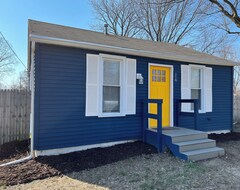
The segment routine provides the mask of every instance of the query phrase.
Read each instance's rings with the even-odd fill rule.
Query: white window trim
[[[190,81],[192,80],[191,77],[191,69],[194,68],[201,69],[201,82],[200,80],[201,84],[201,110],[198,110],[200,114],[201,113],[206,113],[205,108],[205,85],[204,87],[205,83],[204,85],[205,70],[205,66],[197,65],[190,64],[189,66],[190,68]],[[190,85],[190,99],[191,97],[191,88],[192,90],[191,86],[191,82]],[[194,112],[194,110],[191,110],[191,107],[189,112]]]
[[[98,117],[122,117],[127,115],[124,113],[125,109],[125,102],[124,98],[125,90],[124,86],[126,85],[125,77],[126,79],[125,73],[126,61],[126,57],[107,54],[99,54],[99,101],[99,111]],[[102,98],[103,100],[103,65],[104,59],[112,59],[120,61],[120,106],[120,112],[106,113],[104,113],[102,109],[103,103]]]
[[[173,81],[174,77],[173,75],[174,73],[174,67],[171,65],[160,64],[154,63],[148,63],[148,82],[149,80],[148,85],[148,99],[150,99],[150,79],[151,81],[150,76],[150,66],[154,66],[165,67],[170,68],[170,127],[173,127],[174,125],[174,116],[173,109],[174,111],[173,105],[174,105],[173,101],[174,93],[174,87],[173,89],[174,83],[174,79]],[[148,126],[150,126],[149,124]]]

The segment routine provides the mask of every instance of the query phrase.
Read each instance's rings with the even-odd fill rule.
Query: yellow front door
[[[165,127],[170,126],[170,68],[166,67],[158,66],[150,66],[150,79],[149,77],[150,83],[150,99],[161,99],[163,100],[162,109],[162,126]],[[150,113],[156,114],[157,112],[157,105],[155,104],[150,104]],[[149,122],[151,128],[156,128],[157,126],[157,121],[153,119],[149,119],[150,124]]]

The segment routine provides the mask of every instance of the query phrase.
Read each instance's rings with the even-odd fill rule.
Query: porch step
[[[208,134],[200,131],[176,127],[175,127],[170,130],[163,130],[163,140],[164,144],[168,147],[175,156],[185,160],[189,160],[194,161],[202,160],[224,155],[224,149],[216,147],[216,141],[214,140],[208,139]]]
[[[172,141],[173,143],[184,142],[188,141],[199,140],[208,138],[208,134],[206,133],[200,132],[202,133],[196,133],[184,135],[174,136],[172,137]]]
[[[215,147],[211,148],[208,148],[204,149],[194,150],[190,151],[182,152],[182,154],[187,155],[188,159],[188,160],[195,161],[203,160],[216,157],[224,155],[224,149],[222,148]]]
[[[186,141],[190,141],[204,139],[208,138],[208,134],[207,133],[195,130],[182,128],[178,127],[174,127],[170,130],[163,130],[163,135],[170,137],[171,137],[173,143],[176,143]]]
[[[211,148],[216,147],[216,143],[215,140],[207,139],[202,139],[198,140],[189,141],[174,143],[179,147],[179,151],[182,152],[194,150],[207,148]]]

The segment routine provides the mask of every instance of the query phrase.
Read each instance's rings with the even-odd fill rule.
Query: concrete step
[[[199,133],[195,133],[183,135],[178,135],[170,137],[172,138],[172,143],[184,142],[189,141],[204,139],[207,139],[208,138],[208,134],[203,132],[197,132]]]
[[[212,148],[209,148],[196,150],[188,151],[180,152],[183,154],[187,156],[188,158],[188,160],[194,161],[203,160],[216,157],[224,155],[224,149],[216,147]]]
[[[175,143],[175,146],[176,144],[179,148],[180,153],[181,152],[194,150],[210,148],[216,147],[216,142],[215,140],[207,139],[201,139],[199,140],[187,141]]]

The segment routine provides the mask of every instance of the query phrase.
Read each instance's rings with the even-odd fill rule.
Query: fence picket
[[[1,144],[16,140],[23,140],[29,138],[30,128],[30,102],[31,96],[29,91],[24,90],[18,91],[20,90],[0,90],[0,146]]]

